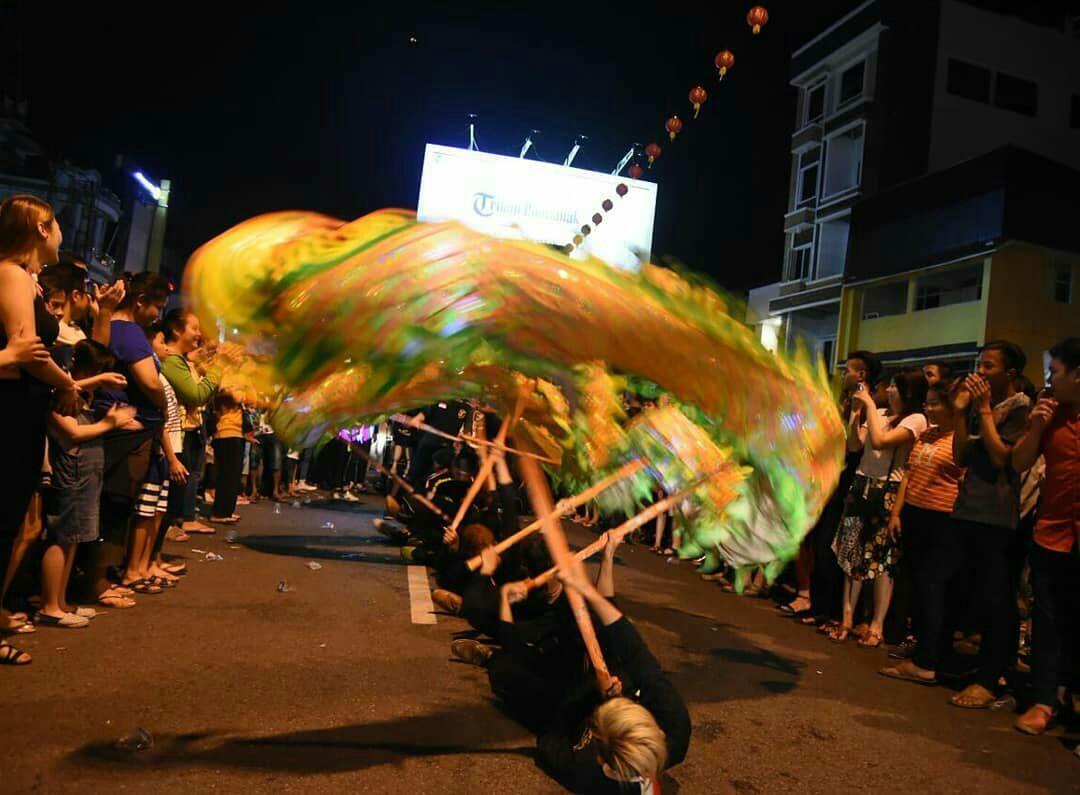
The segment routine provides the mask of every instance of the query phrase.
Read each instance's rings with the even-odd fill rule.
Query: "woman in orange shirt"
[[[933,660],[936,668],[936,654],[926,652],[940,642],[941,622],[932,618],[927,623],[927,570],[939,553],[952,554],[959,540],[950,525],[950,517],[964,472],[955,462],[953,456],[953,418],[955,411],[947,382],[941,381],[929,387],[924,410],[930,425],[917,439],[908,460],[908,465],[891,512],[888,527],[891,535],[902,543],[903,559],[913,586],[910,595],[911,636],[891,651],[890,656],[904,661],[880,671],[885,676],[928,684],[936,683],[936,670],[916,664],[921,660]],[[941,615],[942,609],[934,611],[931,604],[931,616]]]

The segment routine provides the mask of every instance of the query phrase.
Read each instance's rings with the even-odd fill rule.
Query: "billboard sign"
[[[452,147],[428,144],[425,152],[417,214],[420,221],[457,220],[478,231],[498,237],[518,238],[562,246],[570,243],[586,223],[593,229],[576,251],[596,257],[620,268],[636,270],[650,258],[657,190],[656,184],[582,169]],[[629,193],[620,199],[616,193],[616,185],[626,183]],[[615,206],[611,212],[601,211],[604,200],[611,199]],[[593,214],[603,212],[602,224],[594,224]]]

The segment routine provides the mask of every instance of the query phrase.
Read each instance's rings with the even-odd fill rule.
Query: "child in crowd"
[[[37,625],[70,628],[86,627],[96,611],[85,607],[72,608],[65,598],[78,544],[98,539],[99,505],[104,467],[104,450],[101,439],[106,433],[124,428],[135,421],[135,407],[112,405],[101,419],[95,419],[85,398],[81,396],[77,416],[66,416],[56,411],[51,412],[48,422],[50,440],[49,455],[52,471],[52,485],[45,503],[45,519],[49,542],[42,560],[42,606],[35,619]],[[109,372],[115,365],[115,358],[107,348],[93,341],[81,340],[74,345],[72,357],[72,374],[83,392],[91,395],[104,383],[113,383],[119,376]]]

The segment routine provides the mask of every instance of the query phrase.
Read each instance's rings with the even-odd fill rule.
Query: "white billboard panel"
[[[537,161],[431,144],[426,145],[417,214],[420,221],[457,220],[478,231],[498,237],[519,238],[562,246],[570,242],[586,223],[593,229],[578,250],[621,268],[636,270],[650,258],[657,190],[654,183]],[[625,183],[630,191],[620,199],[616,193],[616,185]],[[615,203],[611,212],[601,211],[605,198]],[[602,224],[594,224],[592,215],[603,212]]]

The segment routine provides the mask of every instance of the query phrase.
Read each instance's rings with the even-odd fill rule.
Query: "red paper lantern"
[[[665,129],[668,131],[670,140],[674,141],[676,137],[682,130],[683,124],[677,115],[669,118],[665,124]]]
[[[644,170],[639,164],[635,163],[629,167],[628,173],[631,178],[635,180],[639,180],[644,174]]]
[[[751,26],[753,34],[756,35],[760,33],[762,28],[769,21],[769,15],[764,6],[756,6],[751,8],[747,15],[747,23]]]
[[[689,100],[692,104],[694,109],[694,118],[697,119],[701,106],[707,99],[708,95],[705,89],[701,86],[695,86],[689,93]]]
[[[662,153],[662,149],[656,142],[652,142],[646,146],[645,152],[648,158],[649,168]]]
[[[722,80],[730,68],[734,65],[735,57],[731,51],[727,50],[721,50],[716,56],[714,62],[718,70],[720,79]]]

